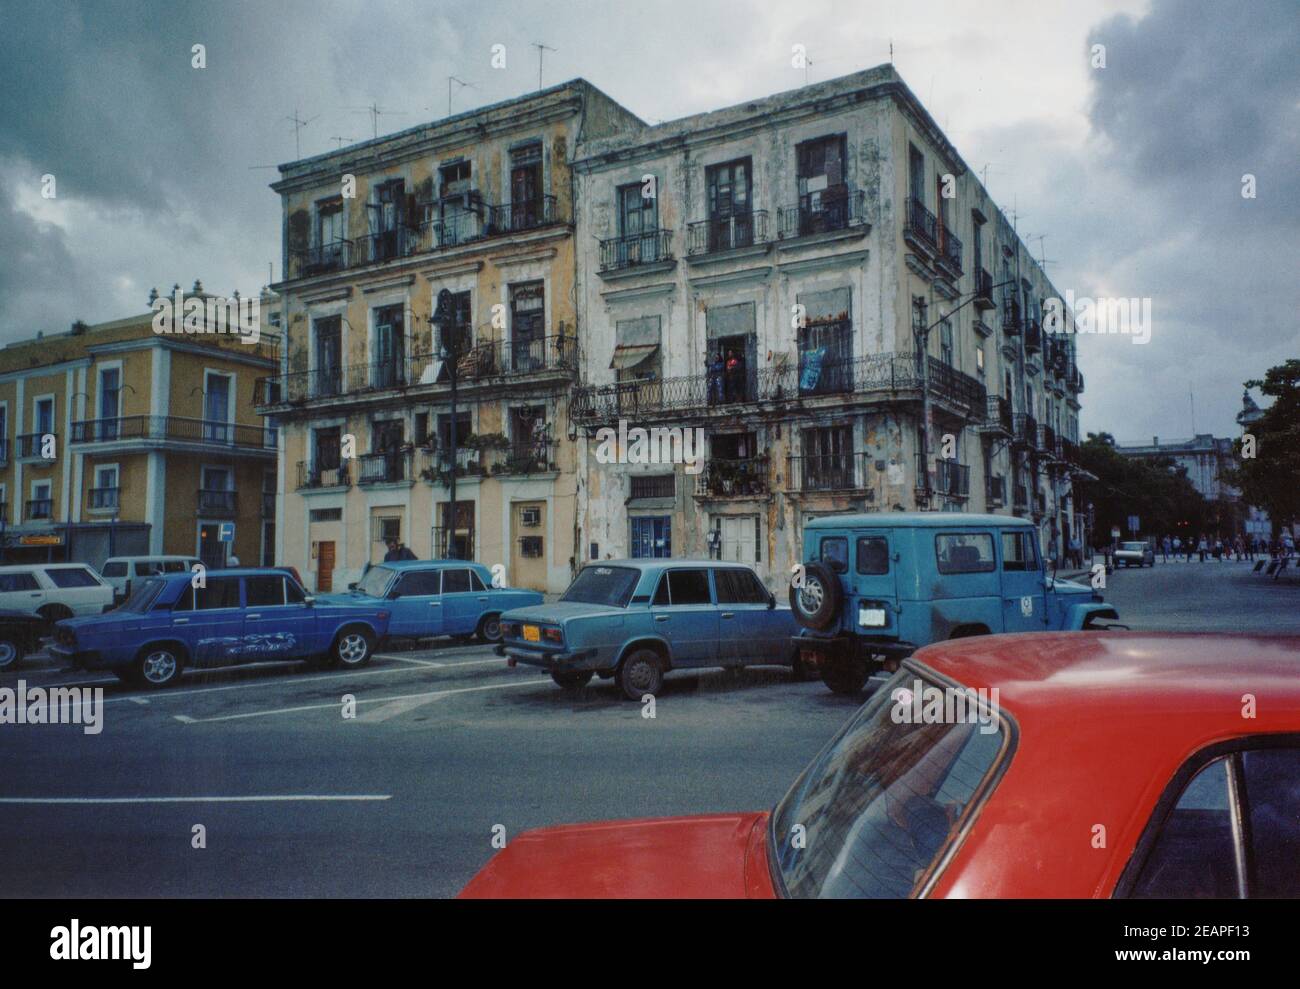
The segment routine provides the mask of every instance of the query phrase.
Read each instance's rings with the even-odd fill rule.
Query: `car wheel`
[[[482,616],[475,634],[480,641],[493,644],[498,643],[502,640],[502,635],[500,623],[500,615],[496,614]]]
[[[24,657],[24,647],[21,640],[7,636],[0,636],[0,671],[13,669],[17,667]]]
[[[359,668],[369,663],[374,650],[374,637],[364,628],[345,629],[336,639],[330,653],[331,665],[347,668]]]
[[[840,657],[826,660],[822,666],[821,675],[823,681],[830,690],[837,694],[848,695],[855,694],[861,691],[870,675],[869,665],[861,659],[845,658]]]
[[[626,698],[639,702],[645,694],[657,695],[663,685],[663,672],[662,663],[658,654],[651,649],[640,649],[629,655],[620,666],[616,675],[616,683]]]
[[[159,689],[175,684],[179,678],[184,663],[180,651],[172,646],[156,646],[143,649],[137,658],[132,674],[136,683],[152,689]]]
[[[790,606],[797,621],[804,626],[818,630],[825,630],[833,624],[840,611],[843,593],[838,576],[827,566],[818,562],[804,564],[803,587],[791,586],[789,594]]]
[[[587,685],[593,677],[594,673],[589,671],[555,672],[550,673],[553,680],[560,688],[567,690],[575,690]]]

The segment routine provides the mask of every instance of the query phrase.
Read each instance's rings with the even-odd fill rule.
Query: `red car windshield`
[[[964,823],[966,812],[1006,750],[1008,732],[1004,720],[970,691],[924,678],[906,665],[886,684],[877,689],[860,711],[803,773],[772,815],[770,841],[779,885],[789,896],[815,898],[902,898],[914,895]],[[940,710],[933,702],[935,697],[953,699]]]

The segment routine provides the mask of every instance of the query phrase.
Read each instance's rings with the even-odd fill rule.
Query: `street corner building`
[[[273,187],[282,197],[285,278],[278,286],[286,342],[278,369],[259,383],[256,410],[271,417],[283,434],[277,561],[296,566],[315,590],[337,589],[357,579],[367,565],[383,558],[389,538],[401,539],[418,557],[468,559],[504,568],[511,585],[556,593],[566,588],[576,563],[578,469],[569,406],[579,369],[574,192],[570,161],[579,142],[645,126],[589,84],[576,81],[286,165]]]
[[[256,381],[277,367],[278,341],[271,326],[239,335],[224,318],[230,302],[207,293],[198,282],[186,293],[177,285],[167,302],[190,300],[191,318],[157,331],[157,292],[150,297],[151,312],[94,325],[79,321],[68,331],[17,342],[0,350],[0,542],[4,563],[75,561],[101,568],[109,556],[171,554],[202,559],[209,567],[222,567],[233,554],[245,562],[269,561],[273,550],[277,439],[247,402]],[[256,319],[260,308],[243,305]]]
[[[1058,294],[1003,212],[891,66],[883,66],[733,107],[583,141],[575,156],[581,380],[570,414],[580,435],[579,540],[589,558],[709,555],[753,565],[774,589],[802,559],[802,526],[815,517],[853,511],[938,510],[1011,513],[1037,521],[1044,552],[1063,551],[1085,523],[1072,498],[1083,378],[1077,367],[1072,316],[1049,332],[1046,301]],[[600,438],[620,426],[704,431],[704,469],[598,454]]]

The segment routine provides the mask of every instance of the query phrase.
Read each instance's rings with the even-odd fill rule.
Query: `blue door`
[[[720,619],[712,597],[709,571],[704,568],[669,569],[661,578],[651,608],[654,630],[670,643],[673,666],[707,666],[719,663],[718,644]]]
[[[1038,551],[1038,539],[1034,528],[1019,527],[1001,531],[1001,572],[1004,632],[1043,631],[1047,621],[1044,583],[1045,577]]]
[[[444,606],[444,634],[455,635],[466,635],[474,632],[483,613],[489,608],[491,599],[489,591],[477,573],[467,567],[446,567],[442,574],[442,595]]]
[[[189,586],[172,610],[172,627],[178,638],[186,645],[191,665],[198,667],[229,665],[241,661],[244,614],[241,605],[240,579],[236,577],[209,577],[204,587]]]
[[[850,570],[847,580],[851,592],[850,600],[846,602],[846,624],[851,624],[859,635],[897,634],[897,575],[891,531],[886,529],[854,530],[851,560],[845,561]]]
[[[785,663],[791,654],[791,615],[789,609],[769,607],[769,593],[755,574],[746,568],[734,567],[718,567],[713,572],[718,616],[718,661],[728,666],[750,663]]]
[[[316,653],[316,619],[314,609],[308,606],[297,583],[281,573],[244,577],[245,608],[241,662],[304,657]]]
[[[631,518],[631,557],[636,558],[668,558],[672,557],[671,532],[671,519],[667,516]]]
[[[440,571],[436,568],[402,571],[390,593],[391,616],[388,635],[403,637],[430,637],[444,634],[444,603],[440,593]]]

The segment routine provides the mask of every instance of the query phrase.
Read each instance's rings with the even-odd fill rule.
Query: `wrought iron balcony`
[[[757,210],[688,223],[687,232],[688,256],[696,257],[766,243],[769,239],[767,210]]]
[[[525,475],[551,472],[558,469],[555,456],[556,446],[554,442],[540,439],[531,442],[514,444],[494,451],[494,455],[489,458],[489,468],[493,474],[512,475]]]
[[[797,203],[780,208],[778,212],[779,235],[782,240],[844,230],[863,225],[865,218],[865,192],[842,185],[802,196]]]
[[[399,449],[363,455],[357,458],[358,469],[357,478],[358,485],[362,486],[386,483],[395,483],[413,480],[411,468],[412,460],[412,451]]]
[[[963,271],[962,258],[963,244],[945,225],[940,225],[941,237],[940,251],[937,259],[940,265],[955,277],[961,275]]]
[[[298,490],[306,490],[328,488],[347,488],[351,486],[351,475],[350,462],[335,459],[313,463],[305,461],[298,462]]]
[[[671,244],[672,231],[660,229],[600,240],[600,272],[607,272],[623,270],[644,265],[674,260]]]
[[[723,459],[711,458],[706,461],[704,471],[696,478],[696,496],[714,498],[767,496],[770,490],[769,461],[766,455],[754,458],[740,459]]]
[[[904,237],[920,243],[931,251],[938,250],[938,221],[935,215],[929,211],[921,201],[910,196],[906,201],[906,219],[904,229]]]
[[[44,457],[45,438],[48,436],[52,438],[54,451],[58,453],[58,434],[53,431],[19,435],[16,439],[19,459],[35,459]]]
[[[867,490],[866,468],[868,461],[866,452],[859,451],[850,453],[794,456],[789,457],[788,484],[791,490],[803,492],[821,492]]]
[[[29,520],[51,520],[53,501],[51,497],[42,499],[30,499],[25,502],[25,508],[24,519]]]
[[[303,278],[348,269],[353,263],[353,244],[351,240],[342,239],[328,243],[289,252],[289,278]]]
[[[77,421],[72,424],[71,443],[75,445],[132,441],[171,441],[247,449],[275,449],[275,432],[262,426],[175,416],[134,415],[121,417]]]
[[[999,395],[989,395],[987,399],[986,418],[982,427],[983,431],[1011,436],[1014,431],[1014,427],[1011,404],[1009,400]]]
[[[986,475],[986,502],[989,507],[1003,507],[1006,502],[1006,481],[1005,477],[994,475]]]
[[[1002,328],[1005,333],[1011,336],[1020,335],[1022,322],[1019,300],[1012,294],[1006,294],[1003,299],[1002,312]]]
[[[1035,353],[1042,349],[1042,331],[1039,322],[1032,317],[1025,321],[1025,336],[1024,340],[1026,352]]]
[[[535,229],[558,222],[557,201],[553,195],[541,195],[534,198],[492,207],[491,232],[501,234]]]
[[[974,272],[976,287],[976,294],[973,304],[975,308],[986,311],[996,309],[996,303],[993,297],[993,282],[991,274],[982,268],[977,268]]]
[[[1036,449],[1039,441],[1038,424],[1036,418],[1026,413],[1015,413],[1014,418],[1014,438],[1016,445],[1026,449]]]
[[[928,373],[930,390],[934,395],[949,402],[967,407],[977,418],[985,414],[987,403],[987,393],[984,385],[971,376],[957,370],[931,355],[928,359]]]
[[[119,499],[120,487],[114,487],[89,488],[89,506],[91,510],[114,510],[119,508]]]

